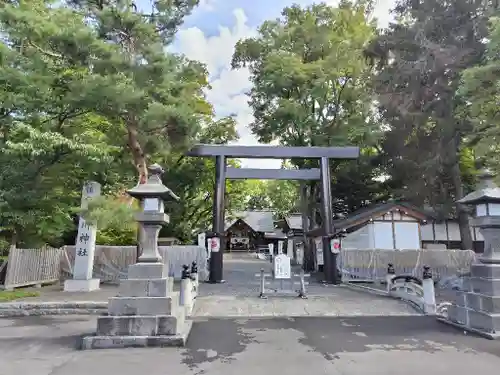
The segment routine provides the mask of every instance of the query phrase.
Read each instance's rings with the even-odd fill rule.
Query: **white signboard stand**
[[[284,279],[290,279],[291,277],[291,265],[290,258],[285,254],[279,253],[274,259],[273,270],[274,268],[274,278],[277,279],[283,280]]]
[[[266,291],[266,285],[272,286],[267,290],[275,295],[296,295],[297,291],[294,288],[295,283],[300,285],[298,297],[303,298],[307,298],[306,294],[305,285],[308,284],[304,279],[310,275],[306,275],[303,270],[300,271],[300,275],[292,274],[291,261],[290,257],[282,252],[283,248],[283,241],[278,241],[278,254],[272,257],[272,274],[265,274],[264,268],[261,268],[260,274],[255,274],[256,278],[260,276],[260,298],[267,298]],[[274,248],[273,244],[268,244],[271,253],[273,253]],[[266,277],[271,277],[271,282],[266,282]],[[298,282],[294,281],[292,277],[299,277]]]
[[[206,234],[204,233],[199,233],[197,238],[198,246],[205,248],[206,248]]]
[[[66,280],[64,286],[64,291],[74,292],[81,291],[91,291],[99,289],[100,280],[92,278],[96,237],[96,230],[95,226],[86,223],[84,219],[80,216],[77,236],[76,240],[75,259],[73,270],[73,279]],[[101,187],[99,183],[91,181],[84,185],[82,192],[81,208],[84,209],[88,207],[88,201],[93,198],[99,196],[101,192]]]
[[[322,244],[322,240],[321,238],[317,238],[315,239],[316,251],[316,256],[317,264],[318,266],[323,265],[324,265],[324,261]]]

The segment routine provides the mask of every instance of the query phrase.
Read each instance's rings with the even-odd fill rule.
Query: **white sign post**
[[[283,280],[284,279],[290,279],[291,277],[291,264],[290,259],[286,254],[280,253],[274,258],[274,262],[273,266],[274,270],[274,278]]]
[[[268,246],[270,255],[272,256],[274,253],[274,245],[273,243],[269,243]]]
[[[284,242],[282,241],[278,241],[278,254],[282,254],[283,252],[283,248]]]
[[[76,240],[75,259],[73,270],[73,279],[66,280],[64,286],[64,291],[76,292],[77,291],[91,291],[99,289],[100,280],[92,278],[96,237],[96,230],[95,226],[89,224],[80,216],[77,236]],[[99,183],[91,181],[84,185],[82,192],[81,208],[84,209],[88,207],[88,201],[93,198],[101,195],[101,187]]]
[[[323,248],[322,242],[322,238],[317,238],[315,239],[316,249],[316,256],[317,264],[318,266],[323,265],[324,265]]]

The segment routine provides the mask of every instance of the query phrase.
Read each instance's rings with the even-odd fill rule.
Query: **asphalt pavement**
[[[500,343],[465,334],[428,317],[364,317],[225,319],[197,319],[185,348],[121,349],[86,351],[78,351],[81,334],[94,332],[96,316],[45,316],[0,320],[0,375],[107,375],[111,374],[130,375],[136,374],[159,375],[249,375],[300,374],[359,375],[368,374],[443,375],[451,373],[466,374],[475,373],[482,374],[497,373],[500,366]]]
[[[0,375],[234,375],[273,375],[277,373],[289,375],[337,375],[392,374],[403,375],[480,374],[497,373],[500,368],[500,342],[479,338],[438,322],[432,317],[420,315],[403,302],[353,291],[342,287],[327,287],[316,284],[309,285],[309,300],[280,297],[263,300],[257,299],[258,283],[254,275],[266,264],[249,258],[225,260],[225,284],[201,284],[199,298],[196,304],[193,328],[185,348],[120,349],[85,351],[78,350],[81,337],[95,333],[97,316],[44,316],[0,319]],[[101,299],[114,292],[110,289],[99,293]],[[69,298],[51,291],[50,298]]]

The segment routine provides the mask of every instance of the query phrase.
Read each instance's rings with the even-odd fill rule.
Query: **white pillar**
[[[260,273],[260,293],[259,297],[264,299],[265,297],[266,299],[265,292],[265,277],[264,268],[261,268]]]
[[[76,240],[75,257],[75,261],[73,269],[73,278],[65,281],[64,287],[64,291],[74,292],[81,291],[91,291],[99,289],[100,279],[92,279],[96,238],[96,227],[87,223],[81,216],[79,220],[78,232]],[[87,209],[89,200],[100,195],[101,191],[101,187],[99,183],[91,181],[84,185],[82,192],[81,209]]]
[[[296,262],[297,262],[297,260],[295,252],[293,248],[294,244],[294,242],[292,239],[288,239],[287,242],[287,255]]]
[[[434,284],[430,270],[430,267],[424,266],[422,285],[423,290],[424,306],[424,313],[428,315],[436,315],[436,308],[435,291]]]
[[[180,299],[180,305],[184,307],[186,312],[186,315],[190,315],[193,307],[192,294],[192,283],[191,279],[188,277],[186,278],[182,278],[181,282]]]
[[[395,270],[392,264],[389,263],[388,265],[386,277],[386,291],[389,295],[392,285],[392,279],[395,275]]]
[[[203,232],[198,234],[197,243],[198,241],[198,246],[205,248],[206,248],[206,234]]]

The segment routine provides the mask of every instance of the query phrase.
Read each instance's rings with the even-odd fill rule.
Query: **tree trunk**
[[[455,192],[455,202],[464,196],[464,192],[458,154],[458,134],[456,134],[454,138],[453,147],[450,157],[452,162],[451,171],[451,175]],[[469,224],[469,217],[467,212],[461,204],[455,203],[458,220],[461,239],[461,248],[465,250],[473,250],[473,242]]]
[[[127,127],[128,133],[128,145],[131,151],[134,163],[138,173],[138,184],[145,184],[147,180],[148,176],[147,165],[146,159],[141,145],[138,138],[138,133],[137,126],[134,124],[128,123]],[[139,258],[142,253],[141,244],[141,228],[139,223],[137,228],[136,245],[136,262],[138,262]]]
[[[473,250],[473,242],[469,224],[469,217],[467,212],[461,204],[455,202],[458,219],[459,228],[461,239],[461,248],[465,250]],[[461,175],[460,170],[458,163],[456,163],[452,169],[452,175],[455,191],[456,200],[461,199],[464,195]]]
[[[17,247],[18,233],[16,229],[15,229],[11,232],[10,241],[10,246],[9,251],[16,248]]]
[[[147,164],[144,152],[138,138],[138,133],[137,126],[133,124],[129,123],[127,126],[128,134],[128,145],[131,151],[135,167],[136,167],[139,177],[139,184],[143,184],[147,181],[148,175],[147,168]]]

